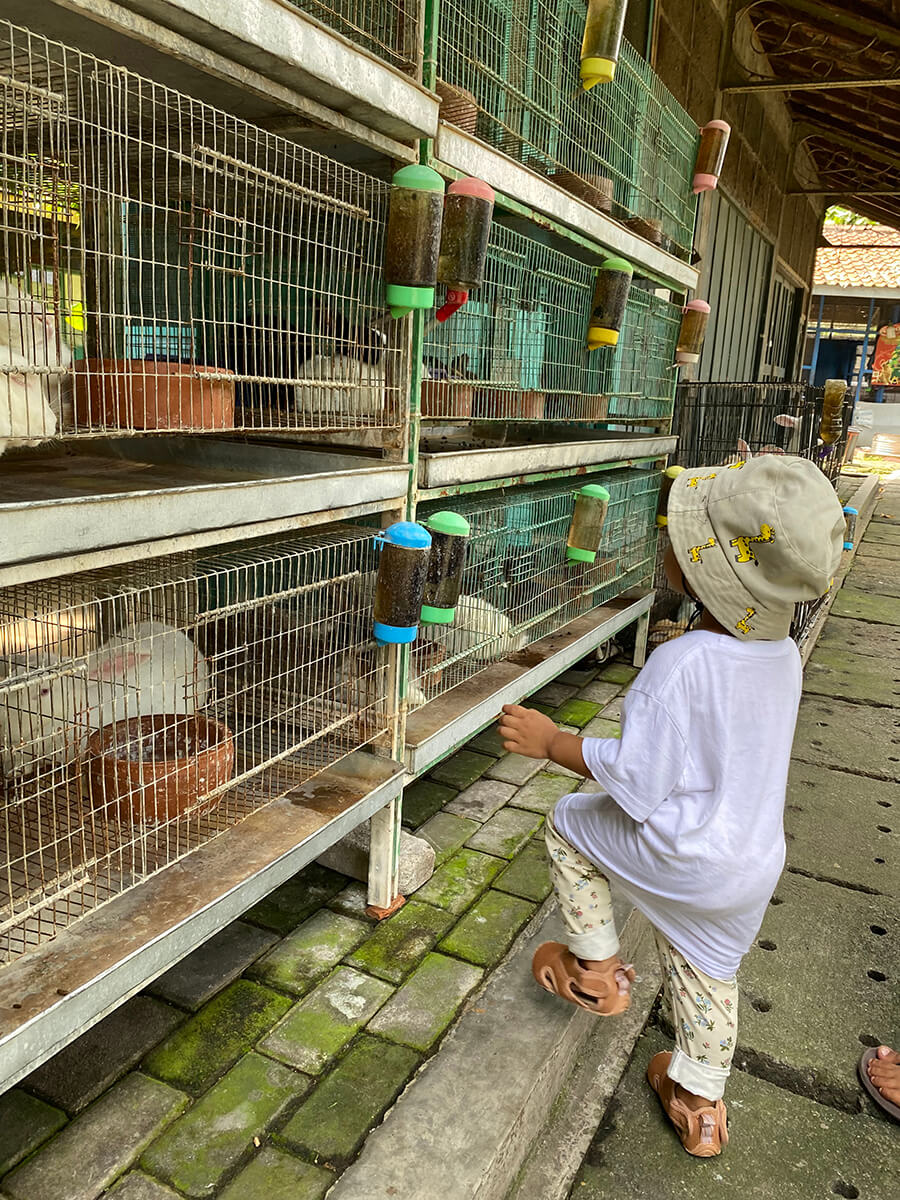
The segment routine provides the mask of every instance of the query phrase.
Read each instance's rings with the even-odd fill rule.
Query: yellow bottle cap
[[[616,61],[611,59],[596,57],[589,57],[581,59],[580,68],[581,81],[585,90],[589,90],[597,84],[612,82],[615,73]]]
[[[616,346],[619,339],[619,332],[614,330],[591,326],[588,330],[587,337],[587,345],[589,350],[593,350],[600,347],[607,346]]]

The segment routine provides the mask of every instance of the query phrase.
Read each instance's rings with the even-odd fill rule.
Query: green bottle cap
[[[398,319],[404,317],[415,309],[429,309],[433,307],[435,302],[435,287],[419,287],[394,284],[387,284],[386,289],[386,300],[393,318]]]
[[[429,516],[423,523],[432,532],[467,537],[470,532],[470,524],[463,516],[451,511],[440,511]]]
[[[431,168],[420,164],[410,164],[398,170],[392,177],[392,184],[399,187],[443,193],[445,189],[444,181],[438,173]]]
[[[451,608],[441,608],[428,605],[423,605],[420,616],[421,623],[426,624],[448,624],[453,621],[455,614],[455,607]]]
[[[609,257],[600,264],[600,270],[606,270],[626,273],[630,276],[633,276],[633,267],[627,260],[617,257]]]
[[[593,563],[596,559],[596,551],[585,550],[577,547],[566,547],[566,558],[570,561],[589,563]]]
[[[600,499],[608,503],[611,497],[609,491],[601,485],[589,484],[581,488],[578,494]]]

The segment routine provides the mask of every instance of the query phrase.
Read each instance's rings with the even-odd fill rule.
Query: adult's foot
[[[876,1055],[867,1063],[868,1078],[886,1101],[900,1107],[900,1053],[885,1045],[880,1045],[877,1050]]]

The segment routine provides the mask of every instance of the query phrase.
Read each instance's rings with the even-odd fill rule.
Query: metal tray
[[[576,471],[580,468],[605,463],[662,457],[674,451],[678,439],[668,435],[613,435],[607,438],[596,436],[591,440],[480,447],[453,446],[449,441],[445,450],[424,450],[419,456],[419,485],[428,489],[488,480],[502,480],[552,471]]]
[[[404,502],[410,469],[405,463],[385,463],[365,457],[274,445],[202,438],[166,437],[141,439],[105,439],[68,452],[0,461],[0,565],[84,554],[93,550],[170,538],[204,531],[229,530],[228,541],[240,536],[240,528],[312,513],[322,514],[322,521],[343,515],[343,510],[372,511]]]

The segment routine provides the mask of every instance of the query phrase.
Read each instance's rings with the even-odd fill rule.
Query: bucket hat
[[[795,603],[819,598],[829,590],[840,561],[844,535],[843,509],[831,485],[814,463],[797,457],[768,455],[728,465],[683,471],[673,482],[668,500],[668,531],[679,566],[691,590],[722,626],[741,640],[779,640],[789,635]]]

